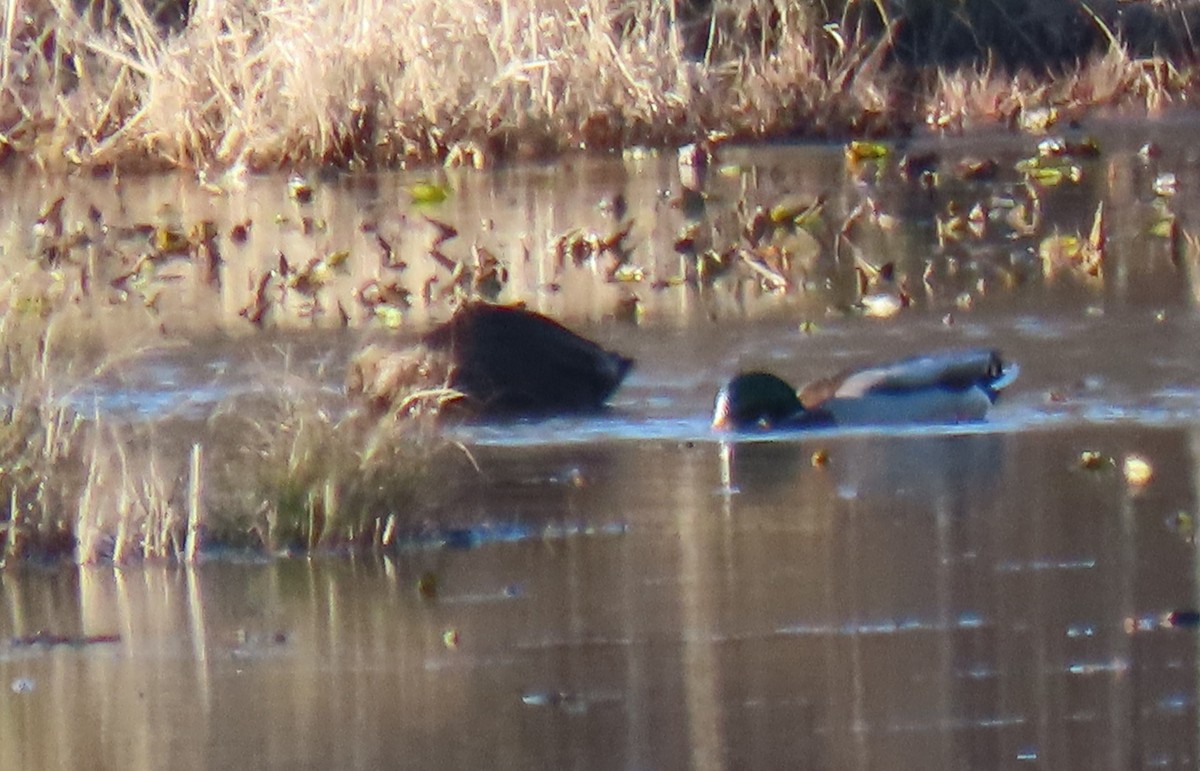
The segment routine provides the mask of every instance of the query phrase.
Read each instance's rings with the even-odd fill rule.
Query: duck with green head
[[[734,377],[717,394],[712,424],[714,428],[735,430],[811,428],[825,426],[924,423],[956,423],[982,420],[1002,390],[1015,380],[1020,369],[991,348],[936,352],[865,368],[851,370],[813,382],[798,391],[782,379],[768,372],[743,372]]]

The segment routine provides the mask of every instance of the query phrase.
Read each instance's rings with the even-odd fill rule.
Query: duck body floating
[[[423,343],[431,349],[450,356],[449,387],[461,391],[484,412],[539,415],[599,410],[619,387],[634,363],[630,358],[608,350],[570,330],[546,316],[520,307],[475,302],[463,306],[451,319],[424,336]]]
[[[600,410],[626,377],[634,361],[575,333],[546,316],[520,307],[473,302],[461,306],[449,320],[430,331],[415,345],[397,352],[373,344],[354,356],[347,377],[347,392],[365,397],[372,405],[385,411],[399,407],[405,410],[419,403],[413,397],[435,395],[439,413],[445,407],[458,417],[534,416],[539,417]]]
[[[718,429],[746,430],[763,429],[794,429],[857,425],[888,425],[918,423],[958,423],[982,420],[1000,392],[1015,380],[1020,370],[1014,363],[1005,363],[997,351],[987,348],[944,351],[911,357],[870,367],[850,370],[805,385],[798,391],[778,376],[765,372],[746,372],[737,375],[718,392],[711,425]]]

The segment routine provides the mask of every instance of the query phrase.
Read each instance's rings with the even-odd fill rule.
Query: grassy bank
[[[1195,4],[1185,0],[1000,2],[988,0],[948,3],[929,0],[711,0],[633,3],[628,0],[469,0],[448,5],[437,0],[273,2],[269,0],[181,0],[79,3],[68,0],[11,0],[3,5],[0,118],[0,156],[53,168],[79,166],[245,166],[251,168],[320,164],[353,167],[441,162],[484,165],[506,157],[540,156],[578,148],[604,149],[685,142],[715,131],[743,138],[901,133],[918,124],[954,131],[982,123],[1022,123],[1027,114],[1048,107],[1072,113],[1103,104],[1148,111],[1194,95]]]

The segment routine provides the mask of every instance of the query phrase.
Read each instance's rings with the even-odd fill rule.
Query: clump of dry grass
[[[72,501],[84,485],[82,422],[73,410],[45,398],[51,378],[51,352],[56,344],[55,327],[45,323],[40,313],[10,309],[0,317],[0,563],[32,553],[62,554],[73,549]]]
[[[377,2],[242,0],[196,2],[184,21],[163,22],[178,5],[149,6],[141,0],[80,5],[69,0],[9,1],[0,26],[0,156],[30,157],[45,166],[133,164],[264,167],[310,163],[390,165],[448,159],[481,165],[498,156],[687,141],[712,131],[745,137],[892,130],[944,111],[946,69],[931,90],[912,89],[912,71],[951,61],[966,65],[950,79],[982,77],[981,92],[993,91],[990,62],[1041,73],[1026,101],[1057,76],[1112,64],[1088,54],[1108,47],[1134,58],[1192,53],[1193,10],[1184,3],[1046,2],[886,3],[862,0],[808,4],[781,0],[645,3],[622,0],[491,0]],[[1071,95],[1082,102],[1107,98],[1100,89]],[[1195,86],[1190,70],[1173,88],[1188,91]],[[983,115],[996,111],[983,99]]]
[[[396,537],[420,525],[421,504],[435,477],[434,459],[447,445],[435,437],[428,422],[394,414],[379,419],[352,411],[343,415],[309,388],[272,389],[271,396],[244,398],[228,405],[209,418],[208,434],[213,452],[208,463],[206,508],[220,517],[206,526],[211,536],[223,543],[261,548],[271,553],[281,551],[344,547],[389,547]]]
[[[28,557],[67,557],[81,563],[109,561],[119,564],[142,559],[195,559],[201,546],[249,548],[267,552],[348,547],[383,548],[419,526],[423,503],[435,474],[433,458],[448,447],[421,416],[357,412],[342,395],[320,388],[320,372],[311,377],[289,374],[289,362],[271,368],[285,375],[264,376],[263,389],[225,404],[207,418],[163,418],[150,422],[125,422],[110,416],[82,413],[74,390],[145,349],[132,345],[128,350],[89,339],[87,320],[74,319],[67,308],[34,314],[11,306],[0,317],[0,563]]]

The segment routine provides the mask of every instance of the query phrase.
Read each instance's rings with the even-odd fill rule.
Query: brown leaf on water
[[[246,306],[239,310],[239,314],[256,326],[261,326],[270,307],[271,303],[267,295],[270,282],[275,275],[275,271],[268,271],[261,276],[255,289],[251,300]]]
[[[443,268],[449,271],[453,272],[461,268],[460,263],[447,255],[439,249],[430,249],[429,256]]]
[[[383,267],[402,271],[408,267],[406,262],[396,256],[394,249],[391,243],[376,231],[375,236],[376,242],[382,253],[381,263]]]
[[[458,229],[454,226],[448,223],[437,220],[427,215],[423,215],[426,222],[427,222],[435,228],[435,236],[431,246],[436,248],[459,235]]]
[[[249,239],[249,232],[252,225],[252,221],[248,219],[231,227],[230,238],[234,243],[241,245]]]
[[[629,220],[622,226],[609,235],[598,240],[596,245],[599,252],[611,252],[621,257],[625,257],[628,251],[625,246],[624,243],[632,231],[634,225],[633,220]]]
[[[56,236],[61,236],[64,230],[63,211],[65,203],[65,197],[61,196],[44,206],[41,210],[35,224],[44,227],[47,232]]]
[[[961,161],[956,165],[955,172],[959,178],[968,181],[986,181],[994,179],[997,175],[999,170],[999,163],[994,159],[989,158],[985,159],[968,158]]]
[[[1081,469],[1092,471],[1097,471],[1112,467],[1116,464],[1112,458],[1099,451],[1093,450],[1088,450],[1080,453],[1078,464]]]

